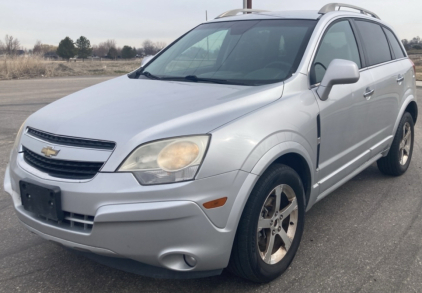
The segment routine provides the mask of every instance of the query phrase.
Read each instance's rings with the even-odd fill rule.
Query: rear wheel
[[[236,235],[229,266],[230,270],[241,277],[256,282],[268,282],[280,276],[288,267],[292,261],[298,249],[304,226],[305,200],[303,186],[299,176],[293,169],[284,165],[273,165],[263,175],[252,192],[243,212]]]
[[[380,159],[377,162],[378,167],[381,172],[388,175],[397,176],[401,175],[406,172],[409,167],[412,156],[413,151],[414,133],[414,122],[412,117],[410,113],[406,112],[403,116],[400,122],[394,139],[387,156]]]

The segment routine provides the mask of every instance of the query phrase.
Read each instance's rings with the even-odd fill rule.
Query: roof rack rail
[[[340,3],[331,3],[322,7],[318,13],[321,14],[325,14],[329,12],[335,11],[338,6],[338,10],[340,10],[341,7],[349,8],[359,10],[361,14],[369,15],[375,18],[380,19],[380,17],[376,14],[370,11],[360,7],[352,5]]]
[[[267,10],[249,9],[237,9],[233,10],[227,11],[221,14],[214,19],[217,19],[225,17],[235,16],[239,13],[253,13],[268,12]]]

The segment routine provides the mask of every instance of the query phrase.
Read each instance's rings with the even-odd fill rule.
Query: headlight
[[[148,185],[168,183],[193,180],[203,160],[209,141],[209,135],[194,136],[175,138],[163,140],[145,144],[135,149],[123,163],[118,170],[120,172],[132,172],[142,185]]]
[[[10,154],[10,161],[12,161],[12,157],[14,150],[19,151],[19,145],[20,139],[22,135],[22,133],[24,129],[24,127],[26,120],[25,120],[21,126],[16,136],[14,144]]]

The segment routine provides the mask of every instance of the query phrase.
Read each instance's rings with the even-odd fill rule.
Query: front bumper
[[[75,183],[45,180],[37,177],[21,168],[17,160],[12,161],[6,172],[4,184],[6,191],[12,196],[16,212],[20,220],[28,229],[46,239],[58,242],[68,247],[104,255],[127,258],[146,264],[178,271],[207,271],[221,269],[227,266],[239,216],[239,207],[234,208],[237,196],[248,191],[244,186],[246,180],[250,186],[256,176],[239,170],[195,181],[157,186],[141,186],[130,173],[98,173],[93,180],[83,183]],[[45,184],[59,186],[62,191],[62,209],[68,212],[94,216],[92,229],[87,231],[72,230],[52,224],[35,216],[22,207],[19,191],[19,183],[21,179],[32,180]],[[226,205],[216,209],[207,210],[202,207],[202,203],[222,197],[228,197]],[[193,267],[187,266],[183,255],[195,257],[197,264]]]

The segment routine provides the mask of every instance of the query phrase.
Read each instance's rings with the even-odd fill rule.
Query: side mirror
[[[359,69],[356,63],[348,60],[338,59],[332,60],[327,69],[323,79],[318,88],[317,93],[321,100],[323,101],[327,100],[333,86],[339,84],[349,84],[356,83],[360,78],[360,74]]]
[[[143,57],[143,58],[141,62],[141,67],[143,67],[155,56],[150,55]]]

